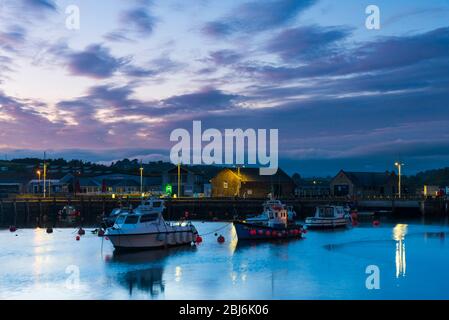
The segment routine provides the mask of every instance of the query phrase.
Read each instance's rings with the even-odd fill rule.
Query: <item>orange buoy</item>
[[[217,238],[218,243],[224,243],[225,242],[225,238],[221,235]]]
[[[80,240],[80,236],[78,234],[75,239],[77,240],[75,241],[79,241]]]

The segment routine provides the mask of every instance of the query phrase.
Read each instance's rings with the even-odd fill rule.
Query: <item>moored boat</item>
[[[249,223],[267,223],[269,219],[269,215],[270,211],[274,208],[283,209],[287,209],[288,221],[294,221],[294,220],[296,216],[296,212],[294,211],[292,206],[285,206],[281,201],[277,200],[267,200],[263,205],[263,211],[261,214],[254,216],[246,218],[245,221]]]
[[[113,226],[107,229],[105,234],[111,241],[116,250],[142,250],[146,249],[186,245],[196,241],[198,233],[196,229],[190,222],[174,223],[167,223],[162,216],[165,208],[164,201],[161,199],[150,198],[144,202],[133,211],[120,214],[117,218]]]
[[[337,206],[330,205],[326,206],[318,206],[313,217],[306,218],[305,222],[305,226],[309,229],[314,229],[338,228],[342,228],[347,226],[350,222],[350,216],[348,211],[342,206]]]
[[[263,214],[267,216],[267,220],[253,220],[249,219],[241,221],[234,221],[233,223],[237,234],[238,240],[259,240],[282,239],[301,238],[303,233],[302,225],[296,224],[289,220],[289,212],[286,206],[279,201],[273,202],[274,201],[269,201],[264,204],[264,210]],[[266,206],[267,203],[271,204],[270,206]]]

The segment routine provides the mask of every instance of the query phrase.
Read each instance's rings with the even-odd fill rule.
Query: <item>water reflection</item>
[[[396,277],[398,278],[401,276],[405,277],[406,273],[406,256],[405,237],[407,233],[408,225],[406,224],[397,224],[393,230],[393,238],[396,242],[396,251],[395,255],[396,271]]]
[[[151,296],[153,298],[164,292],[165,287],[163,279],[163,267],[156,267],[143,270],[139,270],[127,272],[119,281],[122,285],[128,288],[130,297],[133,295],[133,290],[137,289],[141,291],[148,292]]]
[[[130,253],[121,253],[115,252],[111,259],[107,260],[107,265],[112,271],[121,270],[124,266],[128,269],[132,267],[136,268],[143,267],[145,268],[130,271],[123,273],[118,273],[113,275],[114,280],[118,282],[122,286],[127,288],[130,296],[133,296],[138,290],[150,294],[151,298],[157,297],[165,292],[165,284],[163,277],[166,260],[169,256],[172,258],[184,254],[191,254],[196,250],[196,246],[192,247],[183,247],[168,249],[161,249]],[[182,267],[178,265],[175,269],[175,281],[181,281],[182,275]]]

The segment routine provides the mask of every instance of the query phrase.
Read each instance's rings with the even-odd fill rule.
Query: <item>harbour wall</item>
[[[99,225],[103,218],[109,214],[114,208],[131,205],[134,209],[141,203],[141,199],[118,199],[91,197],[84,197],[19,199],[0,200],[0,227],[7,227],[12,225],[20,227],[40,227],[57,226],[62,227],[70,225],[59,222],[58,213],[64,206],[73,206],[80,212],[80,216],[75,225],[92,226]],[[170,199],[166,200],[167,211],[165,216],[167,220],[178,220],[184,218],[195,220],[231,220],[261,213],[264,199],[219,199],[211,198],[195,199]],[[448,200],[444,199],[410,200],[389,199],[391,200],[360,200],[351,202],[360,211],[383,211],[387,214],[398,216],[407,215],[438,217],[448,215]],[[312,215],[316,206],[329,204],[344,205],[348,203],[347,199],[329,198],[320,199],[286,199],[282,200],[285,204],[292,206],[300,218]]]

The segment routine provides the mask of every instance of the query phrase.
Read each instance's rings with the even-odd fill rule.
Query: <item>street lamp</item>
[[[402,167],[404,164],[400,162],[395,162],[395,166],[398,167],[398,193],[400,199],[401,197],[401,181]]]
[[[143,171],[144,169],[141,164],[140,171],[140,191],[142,198],[143,196]]]
[[[38,176],[38,190],[37,192],[39,193],[41,181],[41,172],[42,171],[38,170],[36,172]]]

